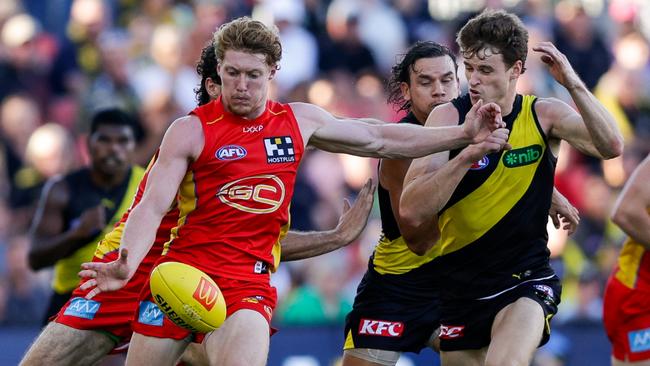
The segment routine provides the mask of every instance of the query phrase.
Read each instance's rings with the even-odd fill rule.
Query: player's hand
[[[376,186],[369,178],[358,195],[354,203],[351,207],[348,200],[344,200],[344,210],[334,231],[343,243],[348,244],[357,239],[364,229],[367,223],[368,218],[373,205]]]
[[[499,128],[503,128],[506,126],[502,119],[500,107],[495,103],[490,103],[484,104],[482,100],[478,100],[466,115],[463,127],[465,134],[475,143],[479,143],[489,136],[491,132]]]
[[[118,259],[109,263],[93,262],[83,263],[81,267],[83,269],[79,272],[79,276],[88,280],[80,286],[80,290],[91,290],[84,298],[91,299],[96,295],[102,292],[115,291],[125,286],[129,279],[129,269],[127,263],[128,252],[127,249],[121,249],[120,255]]]
[[[106,217],[106,211],[104,205],[99,205],[94,207],[93,207],[86,210],[81,214],[75,226],[75,236],[82,240],[95,236],[105,228],[107,222]]]
[[[551,205],[549,212],[549,214],[556,229],[560,229],[567,230],[569,235],[571,235],[575,232],[580,221],[579,211],[569,202],[567,198],[554,189]]]
[[[554,79],[566,88],[571,89],[576,87],[582,85],[582,82],[565,55],[558,50],[552,42],[540,42],[537,46],[533,47],[533,51],[541,53],[541,61],[545,63]]]
[[[464,149],[462,153],[468,162],[475,162],[481,159],[486,155],[504,150],[508,150],[512,148],[508,142],[509,130],[505,128],[500,128],[493,131],[489,136],[479,143],[470,145]]]

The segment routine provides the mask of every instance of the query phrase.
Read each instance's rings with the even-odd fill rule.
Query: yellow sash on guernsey
[[[640,267],[641,261],[646,250],[644,246],[637,242],[629,236],[619,254],[618,263],[619,268],[614,277],[617,279],[627,287],[631,289],[635,288],[636,283]],[[650,214],[650,209],[647,210]]]
[[[97,247],[97,242],[103,238],[108,233],[112,231],[115,224],[122,216],[130,206],[139,184],[144,174],[144,169],[133,165],[127,189],[117,210],[102,232],[95,238],[69,256],[60,260],[55,263],[52,283],[52,287],[57,294],[65,294],[74,290],[79,282],[78,272],[82,263],[92,260],[93,256]]]
[[[409,249],[406,242],[401,236],[392,241],[382,236],[378,244],[375,249],[373,262],[375,271],[381,274],[395,274],[397,275],[406,273],[427,263],[432,261],[436,256],[435,249],[431,248],[425,255],[421,256],[415,254]]]
[[[438,223],[441,234],[440,242],[434,247],[438,255],[446,255],[461,249],[480,238],[502,219],[520,200],[529,188],[542,157],[547,147],[545,142],[535,122],[531,108],[536,96],[523,96],[521,109],[514,122],[509,138],[509,142],[513,148],[511,152],[517,156],[509,156],[505,152],[501,157],[496,168],[490,176],[476,189],[447,209],[440,215]]]

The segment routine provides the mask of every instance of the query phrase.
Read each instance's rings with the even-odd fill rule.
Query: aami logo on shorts
[[[155,303],[148,301],[141,301],[139,305],[139,309],[138,322],[149,325],[156,326],[162,326],[163,322],[164,314]]]
[[[290,136],[284,136],[282,137],[278,137],[264,138],[264,144],[266,152],[267,158],[267,163],[271,164],[280,163],[286,163],[295,162],[295,158],[294,147],[292,139]]]
[[[486,156],[475,162],[474,162],[470,168],[470,170],[481,170],[485,168],[489,165],[489,159],[487,155]]]
[[[650,350],[650,327],[642,330],[628,332],[628,336],[630,347],[631,352],[644,352]]]
[[[247,150],[239,145],[227,145],[218,149],[214,156],[220,160],[236,160],[244,158],[247,154]]]
[[[259,175],[239,179],[224,185],[216,195],[223,203],[242,211],[257,214],[263,214],[275,212],[282,204],[285,196],[285,187],[281,179],[274,175]]]
[[[450,339],[459,338],[464,336],[464,330],[465,326],[453,326],[441,325],[439,338],[442,339]]]
[[[379,320],[365,319],[361,319],[359,330],[359,334],[366,335],[380,336],[387,337],[401,337],[404,330],[404,324],[401,322],[394,322]]]
[[[201,277],[198,285],[194,292],[193,297],[195,299],[205,308],[209,311],[213,308],[215,304],[219,294],[219,289],[203,277]]]
[[[527,165],[535,163],[541,157],[543,149],[541,145],[535,144],[526,147],[510,150],[503,154],[503,162],[505,166],[509,168],[513,168]]]
[[[95,315],[99,309],[101,304],[96,301],[90,300],[80,297],[76,297],[71,300],[70,303],[64,312],[64,315],[72,316],[82,318],[89,319],[93,319]]]

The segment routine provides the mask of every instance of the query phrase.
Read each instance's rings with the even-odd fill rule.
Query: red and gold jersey
[[[115,255],[120,245],[125,225],[130,213],[137,204],[141,201],[147,182],[150,170],[158,156],[157,152],[150,162],[139,184],[131,205],[114,227],[99,243],[95,252],[93,261],[105,262],[109,262],[117,258]],[[171,229],[177,225],[179,214],[179,209],[173,206],[163,218],[159,227],[156,233],[155,240],[150,250],[142,261],[135,274],[141,274],[148,276],[154,263],[162,254],[164,243],[169,242]]]
[[[628,238],[621,250],[618,260],[618,264],[614,274],[615,278],[628,288],[650,292],[650,251],[632,238]]]
[[[288,105],[269,101],[262,115],[255,119],[247,120],[226,111],[220,98],[192,111],[201,121],[204,135],[204,147],[199,157],[189,165],[188,170],[180,185],[178,205],[180,212],[177,228],[172,229],[170,242],[165,245],[164,254],[170,259],[190,264],[212,275],[233,279],[252,280],[277,268],[280,260],[280,239],[288,232],[289,220],[289,205],[293,192],[297,169],[304,150],[304,146],[298,125],[292,110]]]

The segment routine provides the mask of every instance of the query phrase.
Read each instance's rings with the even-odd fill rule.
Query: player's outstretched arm
[[[196,159],[200,155],[204,142],[201,124],[198,118],[194,116],[188,116],[176,120],[168,129],[163,139],[158,156],[148,175],[146,187],[141,201],[131,212],[125,226],[124,232],[122,236],[120,258],[113,262],[108,263],[92,262],[83,264],[80,276],[92,279],[82,284],[81,289],[95,288],[86,296],[89,298],[103,291],[115,290],[121,287],[114,288],[118,283],[125,284],[133,275],[142,260],[153,244],[156,232],[162,219],[175,199],[180,184],[187,171],[189,162]],[[128,261],[124,256],[125,251],[128,251]]]
[[[344,211],[340,218],[336,227],[331,230],[315,232],[300,232],[290,231],[285,238],[281,241],[282,248],[281,261],[290,261],[304,259],[328,253],[347,245],[356,240],[365,228],[374,200],[374,194],[376,186],[369,179],[359,193],[355,202],[351,207],[346,199],[344,205]]]
[[[555,138],[567,140],[570,144],[584,153],[604,159],[609,159],[621,155],[623,148],[623,140],[620,132],[613,117],[587,88],[573,69],[566,57],[551,42],[542,42],[532,49],[541,54],[541,59],[548,67],[550,73],[570,94],[578,110],[579,114],[569,106],[556,99],[542,99],[537,103],[536,108],[538,115],[552,125],[549,135]]]
[[[612,216],[612,220],[623,229],[624,232],[647,249],[650,250],[650,183],[650,153],[634,171],[624,187],[615,205]]]
[[[549,214],[556,229],[560,229],[567,230],[569,235],[571,235],[575,232],[580,221],[579,211],[570,203],[568,199],[564,196],[554,187],[551,205],[549,212]]]
[[[474,142],[481,141],[493,130],[499,127],[500,119],[500,110],[496,104],[490,103],[483,105],[477,102],[466,125],[461,126],[429,127],[423,127],[406,124],[399,124],[383,123],[371,124],[353,119],[337,118],[323,109],[314,105],[305,103],[291,103],[292,108],[300,126],[303,141],[326,151],[371,157],[398,158],[410,158],[423,156],[433,153],[462,147]]]
[[[410,249],[417,254],[424,255],[433,244],[432,242],[419,240],[418,231],[424,226],[437,225],[437,216],[439,212],[446,204],[471,165],[487,154],[507,148],[508,130],[504,128],[495,129],[482,143],[471,145],[462,150],[455,158],[449,161],[449,151],[442,152],[414,160],[409,169],[404,180],[404,187],[399,206],[399,215],[406,224],[402,233]],[[427,125],[437,126],[446,124],[450,121],[458,118],[457,110],[450,104],[445,104],[434,109],[428,118]]]

